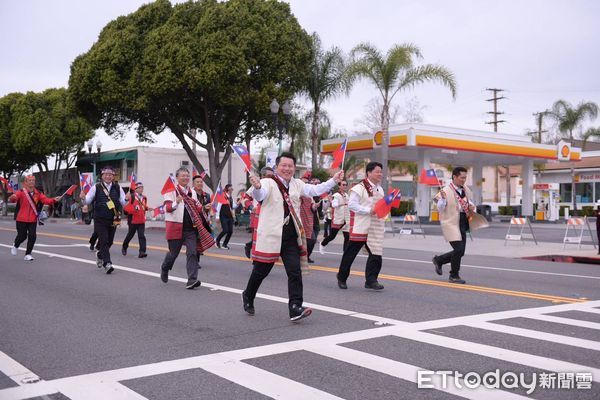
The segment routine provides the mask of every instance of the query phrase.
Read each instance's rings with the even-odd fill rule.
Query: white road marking
[[[532,316],[530,315],[525,318],[535,319],[537,320],[549,322],[561,324],[567,324],[567,325],[580,327],[592,329],[596,329],[596,330],[600,329],[600,323],[586,321],[568,318],[559,317],[547,315],[534,315]]]
[[[27,381],[37,381],[41,378],[35,374],[24,366],[15,360],[10,357],[4,352],[0,351],[0,372],[8,377],[18,384],[21,385],[28,384]]]

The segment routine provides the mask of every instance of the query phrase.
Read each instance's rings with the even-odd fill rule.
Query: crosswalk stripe
[[[529,316],[529,314],[526,318],[555,323],[564,324],[580,327],[598,330],[600,327],[600,323],[586,321],[569,318],[559,317],[540,314],[542,315],[537,315]]]

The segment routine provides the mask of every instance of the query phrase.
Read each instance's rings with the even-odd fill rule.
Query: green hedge
[[[512,216],[513,215],[513,211],[512,207],[508,206],[500,206],[498,207],[499,213],[499,215],[508,215]]]
[[[401,201],[400,203],[400,207],[398,208],[392,208],[391,215],[394,216],[399,216],[404,215],[407,213],[412,213],[414,209],[413,205],[414,205],[412,201]]]

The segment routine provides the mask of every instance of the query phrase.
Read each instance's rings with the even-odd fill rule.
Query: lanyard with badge
[[[113,225],[116,226],[120,225],[121,221],[119,212],[116,208],[115,204],[111,198],[108,190],[104,184],[104,182],[101,182],[100,185],[105,195],[107,196],[108,200],[106,203],[108,209],[113,211],[114,215]]]

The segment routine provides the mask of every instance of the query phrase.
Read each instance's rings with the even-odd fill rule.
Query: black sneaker
[[[221,247],[220,243],[217,242],[216,245],[216,247],[220,249]]]
[[[245,247],[245,254],[248,259],[252,258],[251,257],[251,245],[246,244]]]
[[[432,262],[435,268],[435,272],[439,275],[441,276],[443,274],[442,270],[442,266],[437,260],[437,256],[435,256],[432,258]]]
[[[95,251],[94,244],[91,244],[90,242],[89,249],[92,253],[93,252]]]
[[[459,277],[461,276],[455,275],[457,276],[450,276],[449,278],[449,282],[459,284],[464,284],[467,282]]]
[[[290,317],[290,321],[294,322],[298,322],[298,321],[307,317],[311,315],[313,309],[293,304],[290,308],[289,313]]]
[[[346,282],[344,282],[339,280],[338,279],[337,284],[340,289],[344,289],[344,290],[348,289]]]
[[[253,301],[250,300],[245,293],[243,290],[242,295],[243,305],[244,311],[250,315],[254,315],[255,313],[254,304],[253,306]]]
[[[140,252],[138,256],[138,258],[146,258],[147,256],[148,255],[144,252]]]
[[[230,248],[226,245],[221,246],[222,250],[223,249],[229,250]]]
[[[315,261],[309,258],[307,258],[307,262],[311,264],[314,264]]]
[[[112,273],[114,271],[114,267],[113,267],[112,263],[108,263],[104,266],[107,275]]]
[[[98,268],[102,268],[104,265],[103,261],[100,257],[100,255],[98,251],[96,254],[96,263]]]
[[[169,270],[167,269],[161,268],[161,280],[163,283],[167,283],[168,282]]]
[[[126,256],[127,254],[127,250],[126,248],[122,248],[121,252],[123,256]]]
[[[376,281],[369,283],[365,283],[364,287],[368,289],[376,290],[377,291],[385,289],[383,288],[385,287]]]
[[[198,287],[201,286],[201,282],[198,280],[189,279],[187,282],[186,287],[186,289],[190,289],[190,290]]]

